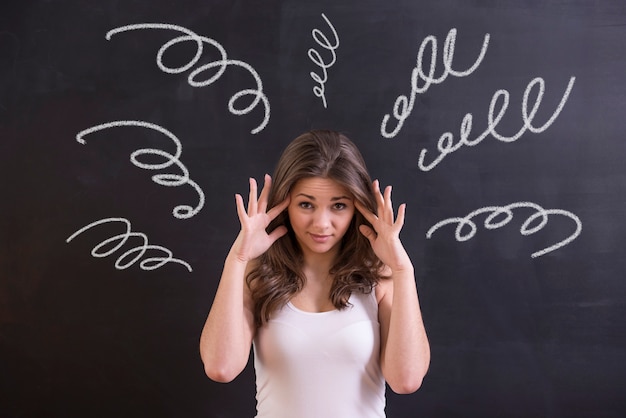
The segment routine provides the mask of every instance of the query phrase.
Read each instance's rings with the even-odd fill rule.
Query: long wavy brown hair
[[[327,130],[315,130],[300,135],[287,146],[279,160],[274,174],[272,187],[269,194],[268,207],[272,207],[286,199],[292,187],[301,179],[315,177],[332,179],[350,191],[356,200],[372,212],[376,213],[376,202],[371,186],[371,181],[363,157],[353,142],[341,133]],[[259,257],[246,278],[254,304],[254,315],[257,326],[265,324],[274,312],[281,308],[304,287],[306,279],[302,271],[303,261],[302,253],[285,210],[266,228],[270,232],[280,225],[285,225],[289,232],[279,239],[263,254]],[[342,240],[339,255],[329,273],[334,277],[329,298],[338,310],[349,306],[349,298],[352,292],[370,293],[381,278],[382,263],[374,253],[368,240],[357,230],[360,224],[372,225],[356,210],[352,221]]]

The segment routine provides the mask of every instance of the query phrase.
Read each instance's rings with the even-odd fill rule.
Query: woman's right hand
[[[271,177],[266,174],[264,180],[264,186],[257,200],[257,183],[254,178],[250,178],[250,191],[247,211],[244,204],[243,197],[239,194],[235,195],[238,216],[241,224],[241,230],[233,246],[232,250],[237,259],[243,262],[247,262],[259,256],[268,250],[275,241],[287,233],[287,228],[283,225],[279,226],[268,234],[266,230],[270,223],[283,211],[287,208],[290,200],[289,196],[282,202],[267,211],[268,199],[269,191],[271,187]]]

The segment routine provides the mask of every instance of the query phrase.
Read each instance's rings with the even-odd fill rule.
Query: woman
[[[343,135],[333,131],[313,131],[297,137],[285,150],[278,163],[273,182],[267,174],[263,189],[257,198],[257,182],[251,178],[247,211],[241,194],[235,196],[241,230],[228,254],[215,298],[202,333],[200,344],[201,355],[207,376],[218,382],[230,382],[243,370],[253,346],[257,393],[257,417],[348,417],[385,417],[385,380],[395,393],[412,393],[418,389],[429,366],[430,350],[421,316],[412,263],[399,238],[405,215],[405,204],[401,205],[395,219],[389,186],[381,192],[377,181],[371,182],[362,157],[355,145]]]

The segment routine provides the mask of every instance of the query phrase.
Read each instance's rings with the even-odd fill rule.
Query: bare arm
[[[223,271],[215,298],[202,332],[200,342],[200,353],[207,376],[213,380],[220,382],[230,382],[246,367],[255,330],[250,296],[245,283],[245,275],[247,263],[238,260],[231,250],[225,262]]]
[[[268,195],[271,184],[270,176],[266,176],[263,190],[257,202],[257,187],[255,179],[250,179],[250,196],[247,212],[244,206],[243,199],[240,195],[236,195],[237,210],[242,228],[226,259],[217,292],[200,338],[200,352],[207,377],[219,382],[231,382],[246,366],[255,332],[253,313],[253,305],[250,293],[245,281],[245,277],[250,268],[250,262],[266,251],[276,240],[286,233],[286,228],[282,225],[267,235],[266,228],[275,217],[287,207],[288,199],[266,212]]]
[[[430,349],[421,314],[415,280],[412,269],[401,272],[392,272],[390,280],[386,280],[381,288],[381,298],[379,304],[379,320],[381,328],[381,365],[385,378],[395,393],[411,393],[418,390],[429,367],[430,357]]]
[[[430,363],[430,349],[421,314],[412,263],[399,238],[399,234],[403,225],[406,206],[401,204],[395,220],[391,199],[391,187],[387,187],[383,195],[380,191],[378,182],[374,181],[374,190],[378,207],[377,214],[370,213],[357,202],[357,208],[372,225],[374,229],[364,225],[359,228],[369,240],[375,253],[387,267],[390,278],[380,282],[376,292],[379,303],[379,319],[381,331],[381,366],[385,379],[395,393],[412,393],[420,387]]]

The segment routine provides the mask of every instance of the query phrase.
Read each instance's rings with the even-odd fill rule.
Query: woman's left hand
[[[373,229],[366,225],[360,225],[359,229],[364,236],[368,238],[375,253],[382,262],[393,272],[405,270],[413,267],[409,257],[404,248],[400,240],[399,235],[404,223],[406,204],[401,204],[398,210],[397,218],[394,219],[394,212],[391,198],[392,186],[385,187],[384,194],[381,193],[378,180],[374,180],[372,187],[377,203],[377,214],[371,212],[360,203],[355,200],[355,206],[359,211],[373,227]]]

